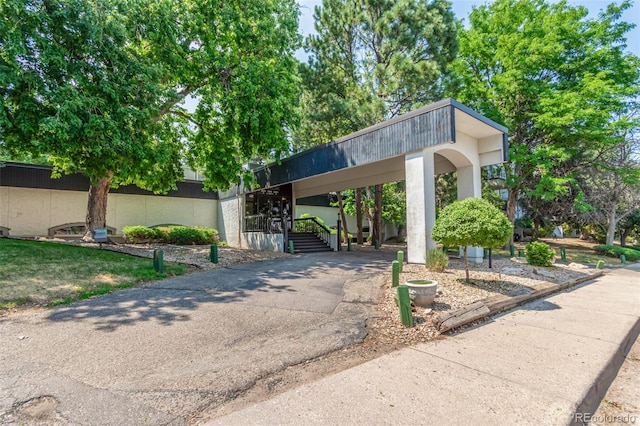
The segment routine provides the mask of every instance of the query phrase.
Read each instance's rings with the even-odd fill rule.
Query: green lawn
[[[0,309],[10,309],[23,304],[33,304],[51,306],[68,303],[125,288],[141,283],[161,279],[168,276],[184,274],[188,268],[184,265],[165,263],[165,273],[156,273],[153,268],[152,260],[104,250],[54,243],[0,238]]]

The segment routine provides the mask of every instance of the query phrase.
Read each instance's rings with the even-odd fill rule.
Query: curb
[[[467,324],[513,308],[528,302],[595,279],[603,275],[605,271],[597,271],[596,273],[560,284],[555,284],[547,282],[543,282],[535,287],[534,291],[526,294],[511,297],[502,295],[489,297],[454,311],[444,316],[437,318],[435,322],[439,332],[443,333]]]
[[[611,384],[616,377],[629,352],[640,334],[640,317],[627,334],[610,359],[601,371],[576,408],[575,413],[595,413]],[[584,426],[584,422],[575,420],[577,416],[572,416],[572,420],[568,425],[575,426]]]

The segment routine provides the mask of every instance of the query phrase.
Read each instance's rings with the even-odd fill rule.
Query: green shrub
[[[640,260],[640,251],[631,248],[623,247],[608,245],[598,245],[594,247],[595,251],[600,254],[612,257],[620,258],[620,255],[624,255],[628,261],[636,261]]]
[[[135,244],[143,242],[157,242],[184,245],[197,244],[195,245],[214,244],[219,244],[218,231],[210,228],[179,226],[167,226],[152,228],[141,226],[128,226],[123,228],[123,233],[128,241]]]
[[[542,242],[532,242],[527,244],[525,248],[527,262],[533,266],[552,266],[555,255],[555,251],[548,245]]]
[[[155,229],[150,228],[143,226],[125,226],[122,231],[127,241],[137,244],[138,243],[152,241],[157,239],[157,235]]]
[[[438,248],[434,248],[427,250],[426,259],[426,265],[429,270],[435,272],[443,272],[448,265],[449,260],[448,256],[449,255],[442,250]]]
[[[166,241],[167,243],[180,245],[197,244],[195,245],[213,244],[218,238],[217,231],[213,229],[197,227],[175,226],[169,228],[169,230]]]

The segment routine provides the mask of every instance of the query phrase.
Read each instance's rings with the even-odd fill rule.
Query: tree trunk
[[[611,205],[611,209],[608,213],[608,218],[606,238],[606,245],[613,245],[614,243],[615,232],[617,224],[616,209],[615,205]]]
[[[374,225],[377,236],[378,246],[381,246],[383,242],[382,217],[383,200],[382,199],[383,189],[383,185],[375,185],[375,220]]]
[[[89,189],[87,210],[85,226],[85,233],[83,237],[84,242],[93,242],[93,230],[96,228],[102,228],[106,227],[106,217],[108,193],[113,176],[110,172],[109,177],[101,179],[95,184],[91,184]]]
[[[628,235],[629,231],[626,229],[621,229],[620,232],[620,246],[622,247],[626,247],[626,239]]]
[[[519,193],[518,189],[512,188],[508,192],[508,196],[506,210],[506,215],[508,219],[514,228],[515,220],[515,215],[517,203],[517,200]],[[506,245],[506,249],[507,248],[514,243],[513,236],[513,231],[509,241]]]
[[[344,243],[347,243],[349,238],[347,224],[346,217],[343,206],[343,200],[342,195],[339,191],[335,194],[337,194],[338,203],[339,207],[339,212],[341,217],[342,223],[342,227],[344,239]]]
[[[357,226],[357,244],[362,245],[363,243],[363,239],[362,222],[363,218],[362,199],[362,188],[356,188],[355,191],[356,216]]]
[[[465,282],[469,282],[469,276],[468,259],[467,252],[468,246],[464,246],[463,249],[464,258],[465,272]]]

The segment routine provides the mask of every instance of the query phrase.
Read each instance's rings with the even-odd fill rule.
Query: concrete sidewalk
[[[494,425],[537,424],[552,425],[577,424],[595,410],[640,330],[640,263],[623,268],[615,268],[596,280],[531,303],[501,315],[474,329],[433,342],[407,348],[286,393],[243,410],[216,419],[209,424],[237,425],[256,424],[334,424],[366,425],[407,424],[437,425],[490,424]]]

